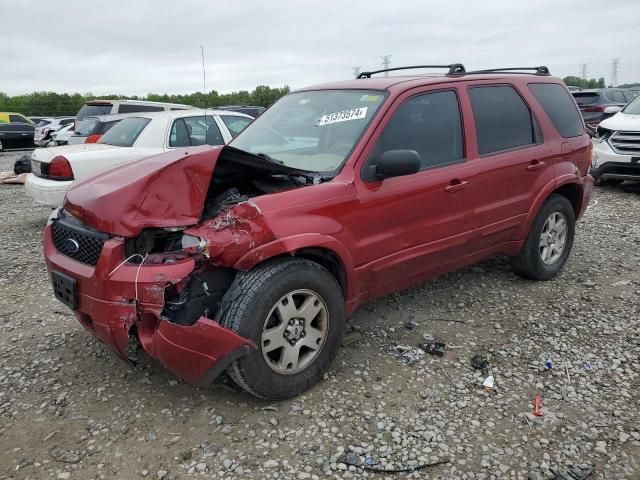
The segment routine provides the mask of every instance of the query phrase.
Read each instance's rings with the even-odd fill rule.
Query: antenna
[[[386,70],[389,69],[391,55],[385,55],[381,57],[382,59],[382,68]],[[384,72],[384,76],[387,77],[389,76],[388,72]]]
[[[202,61],[203,81],[203,92],[204,114],[204,121],[205,127],[207,124],[207,117],[206,119],[207,114],[206,109],[207,109],[206,94],[206,74],[204,56],[204,50],[202,44],[201,47],[201,57]]]

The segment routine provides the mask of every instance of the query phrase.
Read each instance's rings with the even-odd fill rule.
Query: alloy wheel
[[[265,361],[272,370],[280,374],[293,374],[302,371],[315,360],[323,347],[328,334],[329,318],[328,309],[322,297],[312,290],[300,289],[284,295],[271,309],[264,323],[261,339],[261,350]]]
[[[568,229],[567,224],[567,220],[563,213],[559,212],[553,212],[547,219],[543,227],[539,243],[539,248],[541,260],[547,265],[552,265],[561,257],[566,245]]]

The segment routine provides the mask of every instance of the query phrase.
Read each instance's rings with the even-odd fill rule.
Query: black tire
[[[2,141],[0,141],[0,152],[4,151],[4,146]]]
[[[529,233],[523,245],[517,255],[511,258],[512,266],[518,275],[531,279],[544,281],[553,278],[561,271],[569,256],[573,244],[575,233],[575,214],[572,205],[566,197],[558,194],[552,194],[545,202],[538,213]],[[540,241],[546,221],[553,213],[560,213],[565,217],[567,226],[567,233],[564,249],[558,259],[551,264],[545,263],[542,258],[540,248]]]
[[[320,265],[304,259],[291,258],[272,261],[259,266],[249,272],[240,274],[239,282],[240,294],[231,301],[221,320],[222,325],[255,342],[258,348],[252,349],[250,353],[231,364],[227,372],[236,384],[255,396],[271,399],[282,399],[300,394],[318,382],[333,360],[342,341],[345,318],[345,308],[342,290],[333,275]],[[328,331],[325,336],[322,346],[309,365],[297,373],[278,373],[269,366],[262,353],[262,335],[265,322],[271,311],[286,294],[301,289],[311,291],[318,295],[326,305]]]

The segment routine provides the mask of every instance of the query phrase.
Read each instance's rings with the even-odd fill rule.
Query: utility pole
[[[620,64],[620,59],[621,58],[617,57],[612,59],[611,66],[611,86],[613,87],[617,86],[618,82],[618,72]]]
[[[390,65],[390,59],[392,55],[386,55],[381,57],[382,59],[382,65],[383,69],[388,69]],[[387,77],[389,76],[388,72],[384,72],[384,76]]]
[[[352,66],[353,72],[353,74],[356,79],[360,73],[361,69],[361,66],[354,66],[353,68]]]
[[[586,81],[587,79],[587,75],[588,67],[589,63],[583,63],[579,66],[581,66],[581,77],[583,81]]]

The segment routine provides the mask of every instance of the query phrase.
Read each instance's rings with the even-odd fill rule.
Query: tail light
[[[606,105],[597,105],[595,106],[585,107],[583,110],[583,111],[588,112],[604,112]]]
[[[58,180],[73,180],[74,178],[72,169],[70,164],[68,160],[62,155],[58,155],[50,162],[48,172],[48,176],[53,179]]]
[[[95,143],[100,139],[102,135],[96,134],[92,135],[89,135],[86,139],[84,143],[87,144],[91,143]]]

